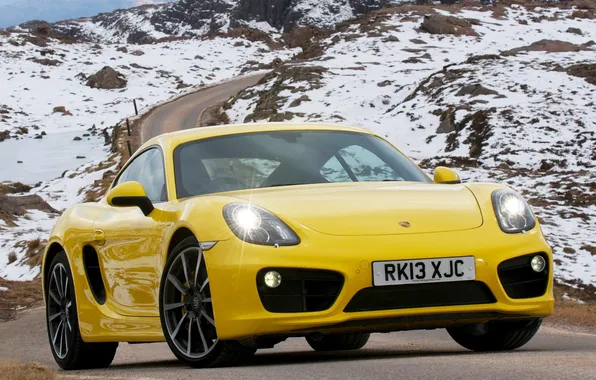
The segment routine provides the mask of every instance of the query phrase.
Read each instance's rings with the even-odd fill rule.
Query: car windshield
[[[237,134],[193,141],[182,144],[174,149],[174,163],[177,194],[178,198],[228,191],[293,185],[347,182],[399,181],[432,182],[423,172],[396,149],[382,139],[375,136],[363,133],[336,131],[314,131],[290,130]]]

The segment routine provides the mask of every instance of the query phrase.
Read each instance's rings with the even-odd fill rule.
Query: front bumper
[[[472,230],[444,233],[357,237],[324,235],[310,230],[299,231],[302,241],[298,246],[278,248],[248,244],[235,238],[217,243],[206,255],[218,335],[221,340],[241,339],[266,335],[299,336],[314,332],[391,331],[443,327],[506,318],[541,318],[552,314],[554,305],[552,270],[552,251],[537,228],[524,235],[508,235],[490,228],[481,228]],[[357,293],[372,286],[372,261],[450,257],[474,255],[476,266],[476,281],[489,290],[494,298],[488,303],[471,303],[459,305],[412,307],[364,311],[345,309]],[[326,270],[340,273],[344,279],[339,293],[330,307],[321,311],[281,313],[266,311],[257,288],[257,274],[265,268],[297,268]],[[510,298],[498,276],[498,265],[512,258],[540,252],[547,258],[549,272],[545,294],[531,298]]]

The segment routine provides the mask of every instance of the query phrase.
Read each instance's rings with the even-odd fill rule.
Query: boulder
[[[473,97],[483,95],[500,95],[497,91],[486,88],[479,84],[474,84],[468,85],[462,87],[455,95],[458,96],[468,96]]]
[[[127,84],[127,80],[125,79],[124,75],[118,72],[112,68],[108,66],[106,66],[94,74],[89,76],[87,79],[87,83],[86,85],[92,88],[103,89],[118,89],[125,88]]]
[[[438,15],[433,15],[425,16],[423,21],[420,27],[422,30],[432,34],[444,34],[460,36],[464,35],[467,36],[477,36],[478,34],[473,30],[472,25],[469,21],[451,16],[446,16],[436,14]]]
[[[566,32],[578,35],[583,35],[583,34],[582,30],[578,28],[577,28],[572,27],[568,28]]]

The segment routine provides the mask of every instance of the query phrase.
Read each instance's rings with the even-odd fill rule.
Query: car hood
[[[283,219],[293,221],[324,234],[349,236],[407,234],[456,231],[476,228],[482,225],[483,221],[481,212],[475,197],[469,189],[462,185],[448,185],[392,182],[390,183],[361,183],[288,186],[268,189],[261,189],[249,192],[236,192],[233,196],[263,207]]]

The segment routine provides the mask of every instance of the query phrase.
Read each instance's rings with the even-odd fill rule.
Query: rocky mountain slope
[[[266,30],[288,31],[295,26],[312,26],[330,28],[341,22],[361,14],[376,10],[391,4],[414,2],[413,0],[234,0],[179,0],[171,4],[145,5],[130,9],[101,14],[94,17],[59,22],[45,27],[49,27],[53,35],[85,41],[147,44],[168,36],[189,37],[203,36],[207,34],[224,33],[231,28],[246,26]],[[26,23],[20,27],[36,29],[40,23]]]

